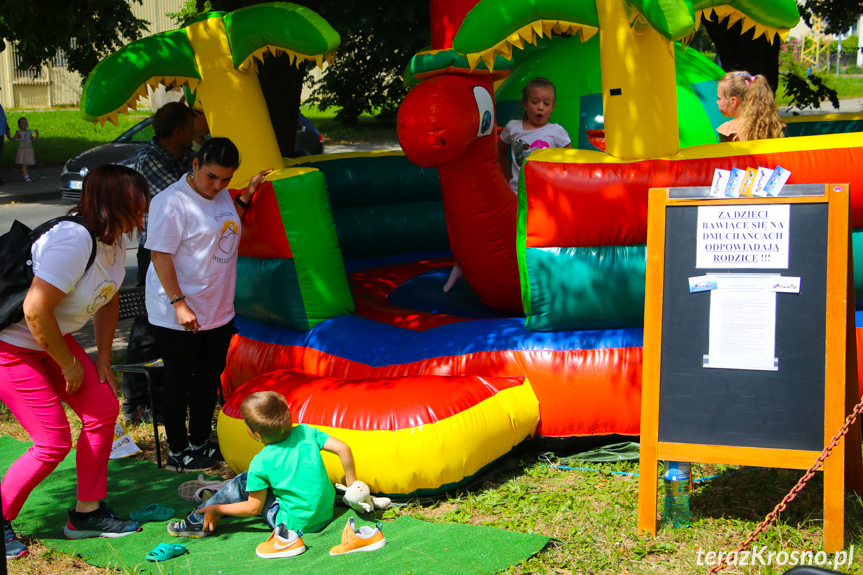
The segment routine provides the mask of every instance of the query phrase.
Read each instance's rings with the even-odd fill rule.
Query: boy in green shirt
[[[169,523],[167,530],[174,536],[200,538],[211,534],[224,514],[244,517],[261,515],[275,531],[268,541],[258,546],[257,555],[268,558],[297,555],[305,550],[301,537],[303,531],[321,531],[333,518],[335,494],[319,451],[323,450],[338,455],[345,471],[346,484],[351,485],[356,479],[355,465],[351,449],[347,444],[305,424],[293,426],[289,407],[283,395],[273,391],[251,393],[241,404],[241,412],[250,437],[266,445],[252,460],[248,471],[237,476],[183,520]]]

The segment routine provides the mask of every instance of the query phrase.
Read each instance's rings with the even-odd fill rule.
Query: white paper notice
[[[749,269],[787,269],[789,249],[789,223],[790,207],[787,203],[762,205],[698,206],[696,268]]]
[[[776,371],[778,367],[775,355],[776,294],[773,288],[777,276],[768,274],[716,274],[717,289],[710,291],[709,354],[704,356],[704,367],[715,368]]]

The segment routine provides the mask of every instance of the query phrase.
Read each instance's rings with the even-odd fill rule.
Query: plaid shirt
[[[140,153],[136,161],[135,170],[143,174],[149,184],[151,196],[154,196],[178,180],[190,169],[194,152],[190,149],[184,152],[182,156],[178,158],[161,146],[156,140],[152,139],[147,146]],[[141,246],[145,245],[148,220],[148,213],[144,220],[144,224],[139,240]]]

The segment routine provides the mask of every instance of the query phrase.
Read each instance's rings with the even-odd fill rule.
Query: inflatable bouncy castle
[[[277,389],[287,398],[296,422],[312,424],[349,443],[355,454],[358,474],[375,493],[401,497],[441,493],[475,481],[526,439],[545,449],[569,449],[617,435],[636,436],[639,431],[647,192],[649,187],[709,184],[714,168],[745,165],[782,166],[792,171],[791,183],[824,181],[823,166],[830,165],[830,179],[858,185],[859,138],[854,135],[809,136],[778,141],[715,144],[714,81],[722,72],[683,45],[702,18],[711,15],[777,39],[799,19],[793,0],[665,3],[607,0],[568,1],[432,1],[433,48],[414,57],[407,76],[416,84],[399,109],[399,139],[405,153],[345,154],[289,161],[280,158],[255,73],[255,60],[265,53],[287,53],[294,61],[328,61],[339,44],[338,34],[313,11],[286,3],[262,4],[228,13],[209,13],[187,27],[131,44],[101,62],[88,79],[81,108],[89,120],[105,121],[127,106],[146,83],[163,81],[193,87],[214,135],[231,137],[239,146],[244,160],[230,187],[239,189],[258,170],[277,166],[245,214],[236,298],[237,328],[222,381],[226,401],[217,425],[222,451],[234,471],[243,470],[260,445],[248,439],[238,408],[244,397],[258,389]],[[558,77],[573,76],[556,111],[580,149],[537,151],[524,166],[518,196],[512,194],[496,162],[496,129],[513,115],[521,85],[540,72],[560,84]],[[444,294],[441,288],[455,259],[463,268],[467,285]],[[605,130],[605,153],[596,149],[585,130]],[[332,481],[344,481],[337,459],[326,459]]]

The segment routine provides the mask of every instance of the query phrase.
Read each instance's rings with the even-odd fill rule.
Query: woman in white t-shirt
[[[118,165],[107,165],[94,168],[84,180],[80,202],[69,214],[77,214],[86,226],[70,221],[59,222],[32,245],[32,265],[35,275],[23,304],[25,319],[0,331],[0,399],[32,437],[33,446],[12,464],[2,479],[2,500],[7,558],[24,556],[28,550],[17,538],[11,526],[31,491],[58,466],[72,448],[71,431],[62,403],[66,403],[83,422],[76,449],[77,503],[69,512],[64,534],[71,539],[100,536],[117,537],[140,531],[139,523],[120,520],[102,500],[107,496],[107,469],[119,407],[111,363],[111,349],[119,311],[118,291],[125,275],[126,247],[125,235],[140,227],[150,199],[147,181],[135,171]],[[98,353],[95,364],[70,334],[83,327],[92,316]],[[96,237],[94,263],[88,265]]]
[[[153,253],[146,283],[146,302],[148,317],[161,352],[164,365],[164,383],[162,387],[162,408],[169,451],[165,469],[182,472],[195,472],[210,468],[222,459],[217,445],[209,442],[221,373],[224,369],[230,340],[235,331],[233,324],[238,245],[242,228],[241,218],[260,184],[272,170],[263,171],[253,177],[244,193],[233,200],[226,188],[239,164],[239,152],[228,138],[210,138],[200,149],[193,160],[191,172],[155,196],[150,207],[146,246]],[[188,431],[186,425],[187,410],[189,419]]]

